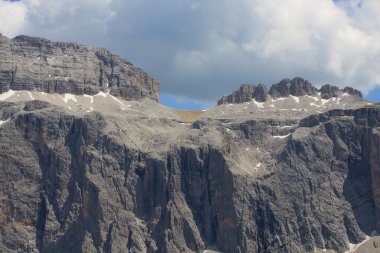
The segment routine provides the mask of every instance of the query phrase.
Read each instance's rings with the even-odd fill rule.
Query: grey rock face
[[[345,252],[351,243],[356,244],[380,228],[380,110],[378,103],[369,105],[356,97],[345,96],[329,101],[309,97],[268,100],[267,105],[254,103],[227,107],[239,109],[243,115],[230,111],[235,117],[227,117],[222,105],[203,114],[208,115],[190,124],[180,121],[167,109],[150,100],[129,102],[110,96],[66,96],[33,92],[8,92],[9,98],[0,97],[0,120],[0,252],[94,252],[99,253],[122,252],[201,252],[212,247],[222,252],[241,253],[270,252]],[[144,74],[124,60],[103,50],[27,37],[18,37],[12,40],[1,37],[1,77],[2,91],[21,89],[61,93],[88,94],[104,91],[129,99],[137,99],[146,96],[154,99],[154,89],[140,79]],[[299,96],[315,94],[316,89],[302,78],[286,79],[271,88],[273,96]],[[264,86],[244,85],[236,92],[223,100],[235,103],[254,100],[265,101],[268,94]],[[59,82],[57,77],[66,75],[67,70],[74,80],[86,79],[92,82]],[[46,55],[45,65],[32,64],[30,58]],[[335,96],[336,88],[325,86],[320,94]],[[358,91],[346,87],[342,92],[359,96]],[[294,104],[309,106],[307,110],[299,111]],[[51,84],[49,76],[56,72],[57,81]],[[349,109],[335,109],[346,102]],[[73,58],[67,62],[61,58],[71,54]],[[135,81],[138,85],[131,87],[126,80]],[[133,71],[131,75],[125,74],[121,69]],[[59,58],[50,62],[52,56]],[[321,114],[316,110],[327,110]]]
[[[351,95],[355,95],[361,97],[362,97],[362,96],[361,92],[357,90],[352,88],[353,87],[345,87],[343,90],[343,92],[347,93]]]
[[[324,99],[330,99],[332,97],[336,97],[338,96],[339,88],[335,86],[333,86],[329,84],[326,84],[322,86],[319,91],[321,92],[321,97]]]
[[[159,83],[142,70],[133,66],[130,62],[106,50],[84,46],[74,43],[68,43],[54,42],[44,39],[25,36],[18,36],[13,39],[9,39],[0,35],[0,93],[10,89],[17,90],[41,91],[51,93],[70,93],[79,95],[84,94],[92,95],[98,93],[99,91],[108,92],[113,95],[122,97],[129,100],[137,100],[147,97],[157,101],[159,100]]]
[[[235,103],[241,103],[248,102],[254,99],[259,102],[265,102],[268,92],[266,88],[262,83],[257,86],[249,84],[244,84],[240,86],[239,90],[235,91],[231,94],[227,96],[223,96],[222,98],[218,100],[217,104],[220,105],[220,104]]]
[[[335,252],[345,252],[349,242],[357,243],[379,227],[379,186],[380,108],[365,108],[354,110],[334,110],[297,121],[266,120],[230,121],[203,119],[186,128],[173,120],[138,117],[122,119],[94,112],[86,115],[72,115],[58,107],[36,101],[22,103],[0,102],[1,120],[11,119],[0,127],[0,235],[0,249],[5,252],[201,252],[211,244],[223,252],[312,252],[316,249],[329,249]],[[176,142],[149,147],[154,139],[177,134]],[[160,135],[151,130],[155,125],[161,131]]]
[[[300,77],[297,77],[291,80],[287,78],[280,81],[279,83],[273,84],[268,92],[264,84],[260,84],[256,87],[255,85],[242,85],[238,90],[227,96],[223,96],[222,98],[218,100],[217,105],[225,104],[230,103],[238,103],[249,102],[253,98],[259,102],[263,102],[267,101],[267,96],[269,95],[274,98],[280,97],[297,96],[303,96],[307,95],[312,96],[317,96],[319,91],[321,99],[329,99],[333,97],[338,97],[339,94],[344,93],[362,98],[361,92],[357,90],[350,87],[346,87],[343,89],[339,89],[338,87],[327,84],[323,85],[319,90],[313,86],[310,82]]]
[[[263,84],[259,84],[255,89],[254,93],[252,94],[252,98],[259,102],[265,102],[267,100],[268,92],[267,88]]]
[[[273,84],[269,91],[269,94],[273,97],[286,97],[290,95],[297,96],[302,96],[307,95],[314,96],[317,94],[317,90],[309,81],[305,80],[302,78],[297,77],[292,80],[288,79],[284,79],[279,82],[280,83],[274,84]]]

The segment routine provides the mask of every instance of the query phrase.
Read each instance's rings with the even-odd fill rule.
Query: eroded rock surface
[[[263,83],[257,86],[244,84],[240,86],[239,90],[233,91],[230,95],[224,96],[216,102],[218,105],[227,104],[232,104],[248,102],[252,100],[259,102],[266,102],[268,99],[268,94],[273,99],[282,98],[292,96],[300,97],[304,96],[319,97],[323,99],[329,99],[343,94],[355,96],[359,98],[363,98],[361,92],[351,87],[346,87],[340,90],[337,86],[333,86],[329,84],[325,84],[319,90],[308,81],[299,77],[297,77],[291,80],[287,78],[282,80],[278,83],[271,85],[269,92]]]
[[[257,101],[261,102],[265,102],[267,98],[268,92],[267,88],[262,84],[259,84],[258,86],[250,84],[244,84],[240,86],[239,90],[235,91],[231,94],[227,96],[224,96],[220,99],[219,99],[217,103],[218,105],[230,103],[239,103],[248,102],[254,99]]]
[[[300,119],[227,120],[204,118],[191,124],[183,124],[174,119],[135,116],[121,117],[94,112],[86,113],[73,113],[61,107],[35,100],[24,102],[0,102],[1,120],[5,122],[0,127],[0,191],[1,197],[0,214],[0,249],[5,252],[200,252],[212,246],[222,252],[313,252],[326,249],[341,253],[349,248],[349,243],[358,243],[378,228],[378,134],[380,123],[380,109],[372,108],[334,110]]]
[[[18,36],[13,39],[9,39],[0,35],[0,92],[4,92],[10,90],[20,90],[39,91],[51,93],[70,93],[78,95],[84,94],[93,95],[101,91],[130,100],[138,100],[147,97],[157,101],[159,100],[159,83],[141,69],[137,68],[133,64],[119,56],[115,55],[104,49],[94,48],[72,43],[53,42],[45,39],[25,36]]]
[[[0,252],[94,252],[99,253],[122,252],[224,252],[235,253],[276,252],[355,252],[353,245],[358,245],[358,252],[371,252],[379,247],[378,237],[374,236],[380,229],[379,215],[380,209],[380,105],[365,102],[354,89],[346,88],[340,91],[332,86],[325,86],[321,94],[304,79],[285,80],[273,88],[269,99],[264,86],[245,86],[229,99],[239,104],[225,104],[200,112],[186,113],[163,106],[148,98],[142,101],[126,101],[121,93],[113,93],[114,89],[99,93],[91,88],[89,93],[74,92],[68,82],[61,82],[64,92],[56,91],[46,94],[34,77],[35,72],[21,71],[18,81],[2,87],[4,92],[0,93]],[[92,51],[81,46],[56,44],[33,38],[18,50],[32,56],[37,48],[60,50],[66,47]],[[9,43],[21,43],[18,37]],[[108,86],[90,86],[102,90]],[[81,79],[87,69],[77,74]],[[7,75],[2,72],[2,84]]]

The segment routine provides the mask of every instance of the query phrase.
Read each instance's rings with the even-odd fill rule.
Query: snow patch
[[[65,103],[68,103],[69,100],[72,100],[74,102],[78,102],[75,95],[67,93],[65,93],[64,98],[62,98]]]
[[[323,106],[327,103],[331,101],[331,97],[330,99],[321,99],[321,106]]]
[[[270,107],[275,108],[275,105],[271,104],[271,105],[268,106]]]
[[[344,93],[343,92],[342,97],[347,97],[351,95],[347,93],[346,93]]]
[[[292,97],[296,103],[299,103],[300,102],[299,97],[294,96],[290,95],[291,99]]]
[[[101,91],[99,93],[94,96],[98,96],[107,97],[108,95],[108,93],[105,93]]]
[[[2,121],[4,120],[0,120],[0,126],[1,126],[8,122],[9,120],[10,122],[10,117],[9,119]]]
[[[264,108],[264,103],[262,102],[258,102],[255,100],[253,100],[253,103],[259,108]]]
[[[85,111],[88,113],[92,112],[94,110],[93,107],[89,107],[89,110]]]
[[[82,95],[87,98],[90,98],[90,102],[92,105],[94,101],[94,97],[86,94]]]
[[[28,94],[31,99],[34,100],[34,98],[31,93],[30,91],[27,91]]]
[[[257,169],[261,167],[262,164],[260,163],[261,162],[257,163],[255,168]]]
[[[121,101],[115,97],[111,95],[110,96],[111,98],[117,102],[122,105],[124,105],[122,101]]]
[[[11,90],[8,90],[8,91],[1,94],[0,95],[0,101],[3,101],[11,97],[15,94],[15,91]]]
[[[313,102],[309,104],[311,105],[309,106],[321,107],[321,106],[316,104]]]
[[[315,101],[315,102],[319,100],[319,98],[312,96],[306,95],[304,96],[312,99]]]
[[[273,136],[273,138],[282,139],[283,139],[288,137],[292,134],[290,133],[286,135],[279,135]]]
[[[280,101],[288,99],[285,97],[277,97],[279,98],[272,99],[272,102]]]
[[[347,252],[346,250],[345,253],[352,253],[356,251],[359,247],[370,240],[371,238],[370,236],[366,236],[366,237],[367,238],[358,244],[353,244],[349,243],[350,248]],[[371,233],[374,234],[374,233],[375,232]]]

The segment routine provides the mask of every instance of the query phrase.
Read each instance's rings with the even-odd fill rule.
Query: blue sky
[[[165,104],[180,108],[204,108],[215,104],[217,99],[237,88],[243,83],[263,83],[269,86],[284,78],[303,77],[318,87],[324,84],[329,83],[340,87],[351,86],[362,91],[370,99],[378,100],[379,94],[377,86],[380,82],[380,49],[377,45],[380,40],[380,0],[286,0],[206,0],[155,0],[24,0],[11,2],[0,0],[0,33],[9,37],[21,34],[43,37],[56,41],[70,41],[105,48],[128,59],[136,65],[142,68],[159,81],[161,86],[161,101]]]
[[[380,85],[377,86],[368,93],[369,94],[365,96],[366,99],[373,102],[380,102]]]

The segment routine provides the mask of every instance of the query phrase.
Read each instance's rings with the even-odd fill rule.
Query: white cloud
[[[20,2],[16,2],[0,1],[0,32],[4,35],[9,37],[13,37],[18,34],[24,25],[25,23],[25,18],[26,8],[24,4]]]
[[[101,38],[107,33],[108,25],[115,13],[111,8],[112,0],[83,0],[79,1],[73,0],[57,0],[53,1],[45,0],[24,0],[23,2],[27,9],[26,16],[27,23],[24,27],[22,31],[27,34],[38,36],[45,36],[51,39],[54,39],[86,41],[86,36],[88,41]]]
[[[265,1],[240,0],[238,9],[234,4],[226,11],[228,15],[220,15],[220,24],[228,23],[228,26],[215,26],[213,32],[221,35],[217,39],[210,37],[205,38],[209,46],[201,49],[193,49],[188,51],[191,56],[193,51],[204,58],[215,59],[215,61],[208,61],[206,66],[201,67],[203,72],[215,65],[220,64],[219,59],[224,55],[226,61],[241,60],[248,56],[253,60],[247,63],[257,67],[251,71],[252,81],[257,82],[256,77],[274,82],[271,76],[278,78],[285,70],[289,71],[289,78],[293,72],[319,84],[330,82],[341,86],[346,85],[354,86],[366,92],[380,82],[377,72],[380,68],[380,2],[376,0],[358,1],[349,1],[338,5],[329,0],[293,0],[285,1],[279,0]],[[177,66],[185,66],[195,64],[193,57],[182,57],[176,60]],[[224,44],[227,39],[235,44],[233,52],[216,50],[219,46]],[[235,35],[234,31],[242,30],[242,34]],[[181,51],[181,56],[187,56],[186,52]],[[231,66],[227,69],[233,70],[235,66]],[[238,15],[241,20],[235,20]],[[262,67],[256,65],[259,61]],[[268,66],[272,67],[268,72]]]

